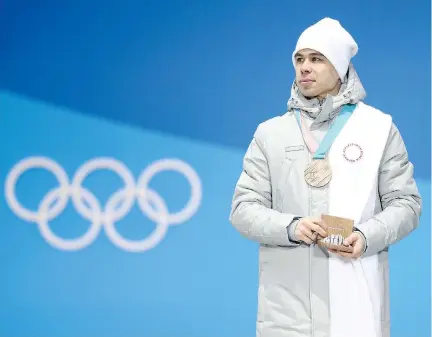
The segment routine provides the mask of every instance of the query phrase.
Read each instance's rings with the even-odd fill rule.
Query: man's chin
[[[317,97],[319,95],[313,90],[305,90],[300,89],[301,94],[305,97],[305,98],[310,99]]]

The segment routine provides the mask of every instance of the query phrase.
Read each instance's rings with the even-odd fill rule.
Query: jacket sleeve
[[[356,227],[365,235],[367,247],[364,256],[373,255],[406,237],[410,233],[418,227],[421,210],[421,198],[415,181],[413,177],[414,166],[408,159],[408,154],[403,140],[397,128],[393,123],[383,156],[380,168],[378,180],[379,192],[382,207],[382,211],[364,223]]]
[[[268,163],[265,153],[265,138],[260,131],[259,126],[243,158],[243,170],[235,187],[230,216],[230,220],[233,226],[245,237],[251,240],[264,244],[278,246],[297,246],[299,243],[289,240],[288,229],[289,225],[295,221],[296,217],[292,214],[285,214],[272,209],[272,186]]]

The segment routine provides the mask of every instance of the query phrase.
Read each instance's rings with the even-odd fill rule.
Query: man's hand
[[[327,226],[322,218],[316,217],[304,217],[306,218],[301,218],[296,226],[295,231],[295,236],[298,241],[302,241],[307,244],[311,244],[316,241],[318,234],[322,237],[327,237]]]
[[[328,250],[333,253],[334,253],[343,257],[352,258],[359,258],[363,253],[365,249],[365,242],[363,236],[358,232],[353,232],[345,239],[343,244],[346,246],[351,246],[354,250],[350,253],[348,253],[331,249]]]

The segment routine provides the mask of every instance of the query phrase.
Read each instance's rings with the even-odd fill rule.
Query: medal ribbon
[[[310,153],[314,154],[318,148],[319,146],[318,142],[310,131],[306,124],[303,116],[301,116],[301,126],[303,138],[305,143],[308,148]]]
[[[318,147],[317,141],[316,141],[311,133],[308,129],[306,125],[302,122],[299,109],[296,109],[296,115],[299,126],[302,131],[302,135],[305,142],[311,153],[314,153],[313,159],[324,159],[326,154],[342,129],[355,110],[356,106],[355,104],[346,104],[341,110],[330,127],[324,138]]]

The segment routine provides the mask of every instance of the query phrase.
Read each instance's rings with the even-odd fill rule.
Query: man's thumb
[[[358,238],[358,236],[353,233],[349,235],[344,241],[344,245],[352,245]]]

